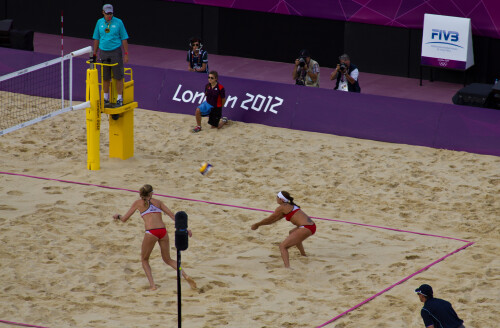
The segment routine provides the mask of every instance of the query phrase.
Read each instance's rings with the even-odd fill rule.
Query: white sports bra
[[[150,204],[148,208],[148,209],[143,212],[139,213],[142,215],[140,216],[143,216],[150,213],[162,213],[162,210],[157,207],[150,202],[148,203]]]

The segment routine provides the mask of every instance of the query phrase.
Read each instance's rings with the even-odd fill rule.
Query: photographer
[[[346,54],[344,54],[339,57],[340,62],[330,76],[330,80],[334,80],[336,77],[336,85],[334,90],[337,90],[360,93],[361,90],[359,84],[358,79],[359,73],[358,69],[355,65],[351,64],[349,56]]]
[[[188,50],[187,58],[188,66],[188,70],[201,73],[209,73],[208,66],[208,52],[202,49],[203,46],[199,38],[192,38],[189,43],[190,50]]]
[[[311,59],[310,55],[308,50],[304,49],[299,53],[299,58],[295,60],[295,64],[293,72],[293,78],[297,85],[303,85],[311,87],[319,87],[319,79],[320,71],[319,64],[315,61]]]

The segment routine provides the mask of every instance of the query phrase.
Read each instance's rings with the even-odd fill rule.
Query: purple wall
[[[424,146],[500,156],[500,111],[491,109],[470,107],[435,103],[372,95],[347,93],[325,89],[302,87],[290,84],[284,84],[221,76],[218,81],[226,87],[227,103],[223,113],[233,120],[259,124],[389,142]],[[201,100],[207,75],[183,71],[130,65],[133,70],[135,85],[135,100],[139,102],[139,107],[152,110],[193,115],[197,105]],[[8,49],[0,49],[0,76],[49,59],[47,55]],[[84,58],[77,58],[75,62],[74,75],[74,100],[83,100],[85,95],[85,80],[87,65]]]
[[[330,19],[409,28],[422,28],[424,13],[471,18],[473,31],[474,34],[496,38],[500,38],[500,0],[494,0],[380,0],[376,1],[370,0],[310,0],[306,1],[300,0],[204,0],[164,0],[169,1],[181,2],[266,12]]]

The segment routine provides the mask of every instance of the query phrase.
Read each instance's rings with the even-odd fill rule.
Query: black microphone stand
[[[187,223],[188,217],[186,213],[182,211],[175,213],[175,225],[176,229],[175,234],[175,244],[177,251],[177,281],[178,315],[178,328],[181,328],[182,324],[181,305],[181,276],[182,272],[181,261],[181,251],[188,249],[188,236]]]
[[[178,311],[178,328],[181,328],[182,324],[181,305],[181,269],[182,271],[181,264],[181,252],[178,248],[177,251],[177,291]]]

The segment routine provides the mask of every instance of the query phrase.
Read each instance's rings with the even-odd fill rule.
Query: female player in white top
[[[162,219],[162,212],[168,215],[175,223],[175,217],[171,210],[161,201],[153,198],[153,187],[147,184],[139,189],[140,199],[135,201],[125,215],[116,214],[112,217],[125,223],[138,209],[144,221],[146,230],[143,241],[141,251],[141,259],[142,265],[149,282],[151,290],[156,290],[157,286],[154,283],[151,268],[149,262],[150,255],[157,241],[160,246],[162,258],[166,264],[177,270],[177,262],[170,257],[169,246],[169,239],[165,224]],[[182,274],[192,288],[196,289],[196,282],[182,270]],[[189,238],[193,234],[188,230]]]

